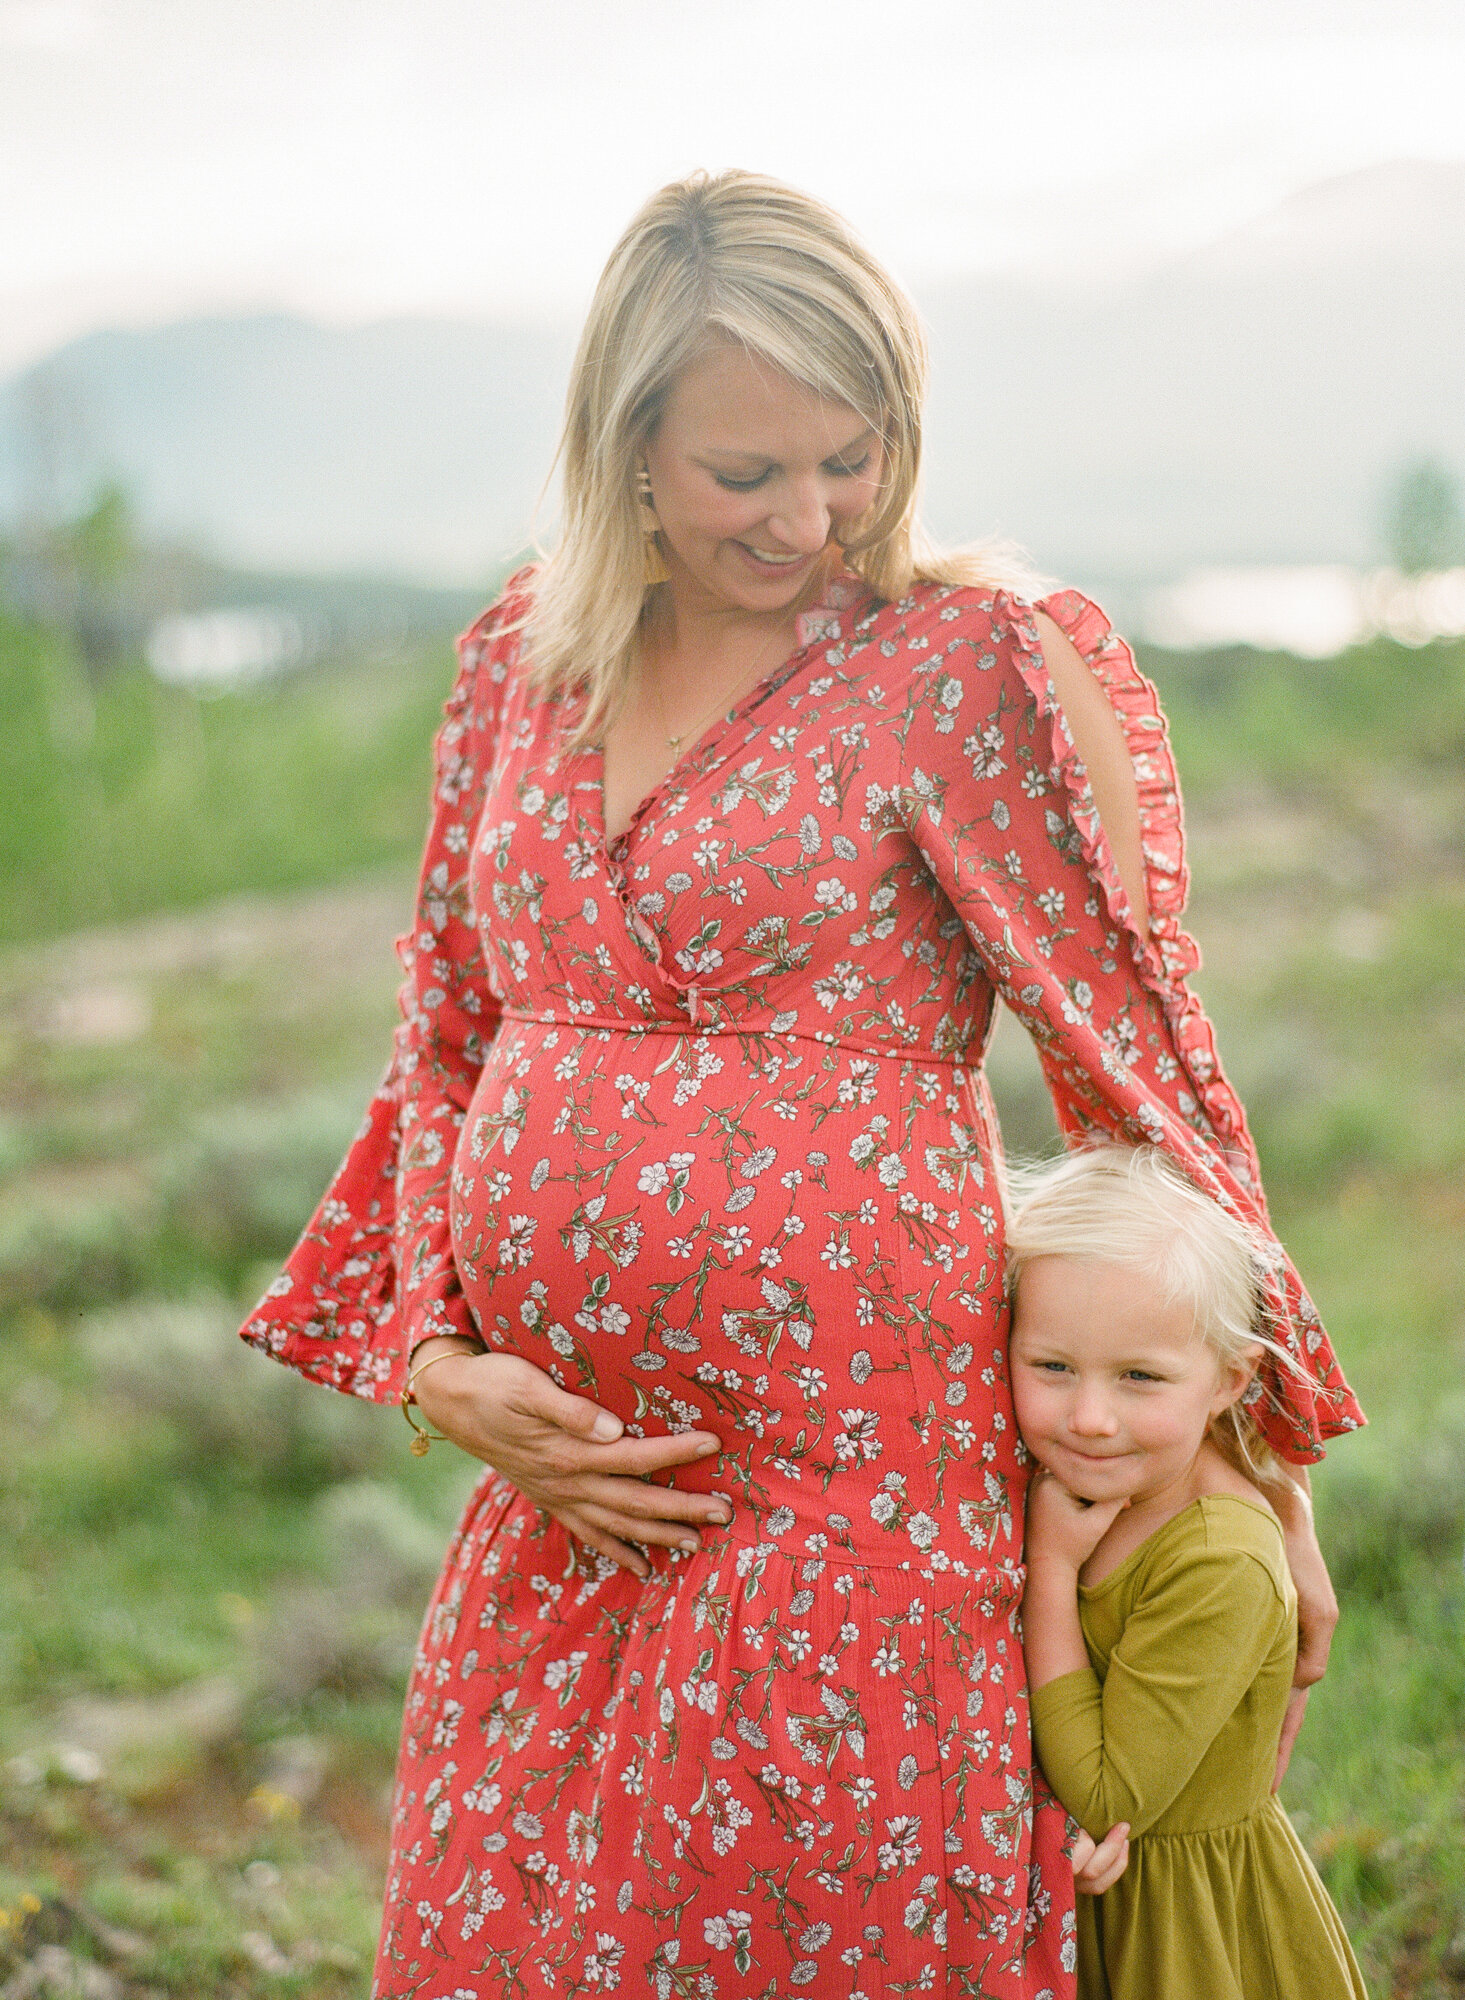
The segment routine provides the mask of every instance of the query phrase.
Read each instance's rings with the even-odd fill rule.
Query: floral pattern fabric
[[[468,634],[444,732],[396,1057],[351,1156],[245,1337],[316,1378],[382,1401],[397,1393],[409,1348],[435,1331],[473,1331],[617,1412],[634,1434],[713,1429],[724,1447],[677,1483],[730,1496],[736,1517],[689,1558],[657,1551],[646,1583],[591,1555],[490,1472],[478,1484],[429,1610],[407,1704],[377,1994],[384,2000],[502,2000],[532,1992],[870,1999],[911,1993],[1072,2000],[1075,1929],[1062,1814],[1033,1775],[1018,1626],[1025,1468],[1007,1390],[998,1132],[980,1065],[1000,996],[1033,1033],[1065,1129],[1164,1145],[1215,1197],[1266,1227],[1254,1151],[1187,976],[1179,799],[1155,695],[1093,605],[1070,593],[1043,602],[1106,686],[1128,736],[1140,793],[1152,935],[1137,931],[1048,676],[1031,606],[1001,594],[923,587],[887,606],[846,576],[806,621],[799,651],[698,744],[608,844],[598,750],[570,748],[573,710],[535,694],[520,658],[527,576]],[[1270,1281],[1272,1319],[1304,1371],[1270,1377],[1257,1412],[1279,1450],[1299,1461],[1360,1419],[1304,1292],[1279,1248]]]

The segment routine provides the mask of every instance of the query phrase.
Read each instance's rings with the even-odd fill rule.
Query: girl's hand
[[[490,1466],[588,1546],[644,1579],[650,1565],[636,1543],[696,1550],[699,1525],[725,1525],[733,1518],[730,1503],[720,1497],[647,1482],[650,1478],[717,1452],[721,1440],[706,1431],[646,1440],[624,1439],[621,1421],[591,1401],[560,1389],[546,1372],[520,1357],[499,1353],[476,1353],[432,1341],[419,1348],[417,1360],[440,1351],[449,1356],[422,1373],[414,1397],[426,1420],[462,1449]]]
[[[1025,1553],[1028,1566],[1055,1565],[1078,1572],[1128,1502],[1127,1498],[1090,1504],[1074,1494],[1050,1473],[1040,1469],[1030,1482],[1027,1499]]]
[[[1093,1896],[1101,1895],[1123,1876],[1129,1859],[1128,1822],[1114,1825],[1101,1843],[1096,1844],[1086,1831],[1080,1830],[1075,1839],[1071,1856],[1076,1887],[1080,1892]]]

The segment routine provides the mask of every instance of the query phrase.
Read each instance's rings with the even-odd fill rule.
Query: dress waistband
[[[975,1071],[981,1067],[979,1050],[965,1057],[920,1046],[895,1047],[858,1042],[809,1030],[670,1020],[629,1020],[598,1015],[562,1015],[504,1006],[500,1010],[501,1018],[536,1026],[588,1032],[602,1031],[638,1038],[649,1035],[673,1036],[698,1041],[721,1038],[770,1040],[775,1042],[804,1041],[823,1049],[837,1049],[875,1058]]]

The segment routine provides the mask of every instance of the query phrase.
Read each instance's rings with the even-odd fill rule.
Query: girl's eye
[[[1128,1379],[1144,1382],[1157,1382],[1161,1380],[1160,1376],[1142,1369],[1132,1369],[1126,1372]]]
[[[754,478],[746,480],[740,480],[724,475],[714,473],[714,478],[719,485],[728,490],[739,492],[747,492],[755,490],[766,483],[770,473],[766,470]]]
[[[829,465],[827,469],[838,476],[857,477],[869,468],[873,452],[867,450],[857,463],[851,464],[836,462]]]

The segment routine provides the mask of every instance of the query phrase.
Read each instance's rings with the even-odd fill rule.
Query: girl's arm
[[[1288,1626],[1289,1611],[1265,1565],[1244,1551],[1184,1552],[1168,1572],[1159,1573],[1116,1644],[1103,1685],[1086,1661],[1032,1687],[1033,1734],[1042,1768],[1058,1798],[1094,1839],[1118,1821],[1127,1821],[1134,1836],[1149,1830],[1183,1790]],[[1058,1591],[1035,1601],[1038,1628],[1053,1613]],[[1072,1657],[1071,1647],[1054,1647],[1039,1659],[1050,1667]],[[1071,1618],[1078,1625],[1075,1570]]]
[[[1078,1613],[1078,1573],[1127,1502],[1085,1504],[1048,1473],[1038,1471],[1029,1485],[1024,1547],[1026,1574],[1022,1612],[1024,1651],[1029,1689],[1035,1690],[1066,1675],[1087,1670],[1090,1663]]]

